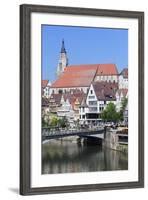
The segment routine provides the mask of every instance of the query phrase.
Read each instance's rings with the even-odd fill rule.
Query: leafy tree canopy
[[[102,115],[101,116],[104,121],[109,121],[116,122],[120,120],[120,113],[116,111],[116,105],[115,107],[114,103],[109,103],[106,107],[102,113]]]
[[[66,117],[60,118],[59,118],[55,116],[53,118],[52,116],[50,123],[50,127],[55,128],[56,127],[63,128],[68,127],[68,121]]]
[[[58,118],[54,116],[51,118],[50,125],[52,127],[56,127],[58,124]]]
[[[58,126],[62,128],[64,128],[68,126],[68,121],[66,117],[64,117],[58,120]]]

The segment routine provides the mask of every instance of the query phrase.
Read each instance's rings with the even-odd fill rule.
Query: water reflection
[[[79,143],[75,142],[68,141],[62,140],[50,140],[50,141],[42,145],[42,174],[64,173],[83,172],[103,171],[118,170],[127,170],[128,168],[128,155],[121,152],[103,148],[98,145],[83,145]]]

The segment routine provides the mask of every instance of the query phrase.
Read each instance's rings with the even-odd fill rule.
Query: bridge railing
[[[62,134],[67,135],[65,134],[69,135],[67,134],[78,133],[82,133],[86,132],[84,133],[89,132],[91,133],[93,131],[98,131],[103,130],[103,126],[101,129],[101,127],[99,128],[93,128],[83,129],[85,128],[79,129],[71,129],[67,130],[67,129],[54,130],[50,129],[49,131],[49,128],[42,128],[42,135],[47,136],[52,135],[50,136],[54,135],[52,136],[57,135],[64,135]]]

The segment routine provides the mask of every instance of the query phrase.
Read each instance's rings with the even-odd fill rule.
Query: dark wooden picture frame
[[[20,6],[20,194],[24,195],[43,194],[54,193],[81,192],[113,189],[140,188],[144,187],[144,13],[142,12],[114,10],[92,9],[85,8],[63,7],[50,6],[36,5],[29,5],[25,4]],[[31,185],[31,116],[30,118],[31,112],[31,56],[31,15],[33,12],[44,13],[71,14],[71,15],[104,16],[108,17],[129,18],[138,20],[138,57],[139,55],[138,64],[139,73],[138,78],[139,83],[138,94],[139,101],[138,104],[139,123],[138,134],[138,181],[132,182],[124,182],[101,184],[73,185],[67,186],[41,187],[32,188]]]

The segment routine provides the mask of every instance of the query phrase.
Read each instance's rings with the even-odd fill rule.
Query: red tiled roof
[[[123,78],[128,78],[128,68],[124,68],[121,72],[120,74],[123,75]]]
[[[47,85],[49,81],[47,80],[42,80],[41,83],[42,88],[45,88]]]
[[[82,65],[77,65],[79,66],[70,66],[66,67],[64,73],[50,86],[53,88],[76,87],[86,87],[90,86],[90,85],[94,78],[96,73],[97,67],[98,66],[88,66],[86,67]]]
[[[98,66],[97,75],[118,75],[118,71],[116,65],[114,64],[99,64]]]
[[[78,93],[69,93],[63,94],[64,100],[67,100],[68,99],[71,104],[76,101],[76,98],[81,104],[82,100],[86,97],[86,93],[85,95],[84,92],[80,92]]]
[[[86,65],[75,65],[67,66],[64,71],[61,75],[51,86],[51,88],[77,87],[86,87],[90,86],[96,75],[117,75],[118,73],[117,69],[115,64],[88,64]]]

